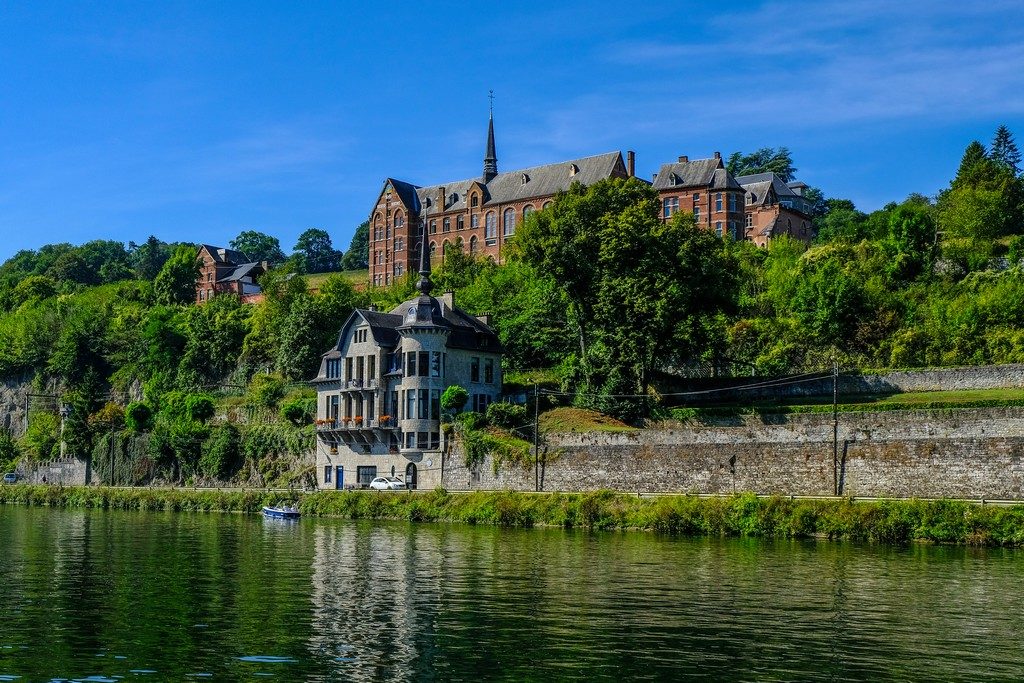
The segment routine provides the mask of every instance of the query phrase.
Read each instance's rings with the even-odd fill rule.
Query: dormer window
[[[478,207],[479,205],[479,195],[475,193],[471,195],[471,206],[474,207]]]
[[[521,177],[521,185],[526,185],[529,181],[529,176],[525,173],[523,173]]]
[[[432,200],[428,197],[426,200],[426,205],[428,208],[432,206]]]
[[[575,164],[570,164],[569,171],[569,176],[572,177],[576,175],[579,171],[579,167]]]

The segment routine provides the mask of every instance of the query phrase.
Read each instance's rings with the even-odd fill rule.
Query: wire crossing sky
[[[423,185],[478,176],[484,154],[490,89],[493,93],[499,171],[617,150],[637,150],[637,173],[645,177],[683,153],[693,158],[781,145],[791,148],[800,179],[869,211],[914,192],[933,194],[949,183],[966,144],[976,138],[987,144],[1001,122],[1024,139],[1024,31],[1019,2],[822,1],[778,3],[495,2],[470,10],[460,3],[234,2],[2,3],[0,12],[0,261],[22,248],[103,238],[141,242],[151,233],[163,239],[225,244],[245,228],[277,235],[288,252],[304,228],[324,227],[342,249],[367,213],[386,175]]]

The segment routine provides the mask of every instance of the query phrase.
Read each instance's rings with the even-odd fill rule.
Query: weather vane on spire
[[[490,102],[489,103],[490,114],[493,116],[493,109],[494,91],[489,89],[489,93],[488,97]]]

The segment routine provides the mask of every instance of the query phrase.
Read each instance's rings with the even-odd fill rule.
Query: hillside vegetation
[[[505,369],[520,382],[543,381],[545,408],[571,405],[635,425],[659,410],[658,379],[665,370],[695,367],[761,377],[827,367],[835,357],[844,367],[915,367],[1024,361],[1024,188],[1012,135],[1001,129],[991,150],[972,142],[950,186],[934,198],[915,195],[866,215],[841,198],[818,201],[817,238],[810,247],[782,238],[766,249],[717,237],[681,212],[663,222],[657,194],[637,178],[574,186],[520,225],[500,265],[456,249],[435,265],[435,287],[455,290],[458,305],[475,314],[490,313],[506,350]],[[262,279],[266,300],[250,307],[227,295],[199,307],[191,304],[196,270],[194,246],[98,241],[79,246],[55,245],[20,253],[0,266],[0,375],[57,379],[63,389],[58,401],[71,407],[64,438],[73,454],[109,454],[113,438],[117,481],[154,473],[166,479],[235,478],[264,483],[303,476],[287,459],[311,446],[312,400],[298,388],[310,378],[353,307],[374,303],[385,311],[413,295],[413,275],[391,287],[356,290],[349,274],[317,275],[314,289],[301,273],[312,263],[336,263],[340,252],[331,251],[317,230],[303,247]],[[17,440],[0,434],[0,466],[22,456],[46,460],[59,451],[56,401],[35,406],[28,433]],[[523,459],[520,436],[531,415],[504,418],[512,440],[480,435],[481,443],[500,442],[510,460]],[[618,424],[583,418],[590,413],[560,413],[541,420],[555,428],[619,428]],[[249,230],[238,237],[248,251],[274,256],[274,239]]]

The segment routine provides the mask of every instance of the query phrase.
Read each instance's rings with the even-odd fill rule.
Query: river
[[[670,538],[647,533],[598,533],[332,520],[273,521],[238,515],[55,510],[0,505],[0,681],[245,680],[318,681],[343,680],[721,680],[725,681],[1016,680],[1024,679],[1024,551],[918,546],[902,548],[826,542]]]

